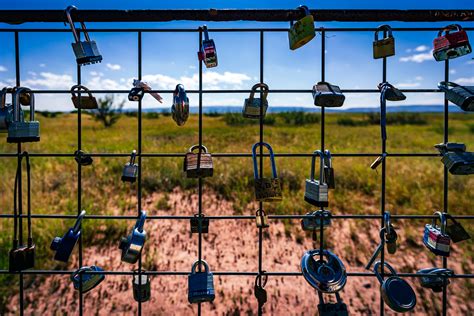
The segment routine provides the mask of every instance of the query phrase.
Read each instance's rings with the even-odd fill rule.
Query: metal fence
[[[219,21],[248,20],[267,21],[289,21],[296,17],[297,10],[163,10],[147,11],[81,10],[74,14],[79,20],[116,22],[137,21],[204,20]],[[317,21],[387,21],[392,20],[416,22],[437,21],[474,21],[474,10],[411,10],[407,11],[395,10],[311,10]],[[389,159],[383,159],[381,166],[381,192],[380,215],[332,215],[333,219],[344,220],[351,219],[380,220],[381,228],[385,225],[384,221],[386,184],[386,166],[390,158],[404,157],[408,158],[435,157],[441,156],[435,153],[386,153],[386,143],[382,140],[381,145],[382,151],[378,153],[332,153],[332,157],[378,157],[384,154]],[[30,11],[12,11],[2,10],[0,14],[0,22],[63,22],[64,14],[61,10]],[[183,32],[195,33],[200,45],[203,37],[201,29],[158,29],[144,28],[136,29],[108,28],[106,29],[89,29],[88,32],[122,32],[135,33],[137,37],[138,64],[136,76],[141,80],[143,67],[142,54],[142,33]],[[151,153],[142,151],[142,101],[138,105],[138,143],[137,154],[139,169],[137,185],[138,205],[138,217],[142,208],[142,157],[164,158],[169,157],[184,157],[184,153]],[[265,271],[262,262],[263,228],[258,228],[258,271],[239,272],[233,271],[214,271],[214,275],[256,276],[260,275],[293,277],[302,275],[300,271],[290,272]],[[16,86],[21,86],[20,34],[34,32],[47,33],[70,32],[69,29],[3,28],[0,33],[14,33]],[[287,32],[288,28],[241,28],[229,29],[217,28],[208,30],[214,32],[250,32],[259,34],[259,82],[264,83],[264,64],[265,34],[271,32]],[[202,145],[203,131],[203,95],[217,93],[249,93],[251,90],[203,90],[203,64],[199,62],[199,90],[188,90],[188,93],[199,95],[199,122],[198,127],[199,145]],[[326,76],[326,62],[325,55],[327,34],[338,32],[374,32],[376,28],[365,28],[317,28],[321,45],[321,66],[320,81],[324,81]],[[20,314],[24,313],[24,274],[48,275],[73,273],[65,270],[32,270],[17,272],[19,279],[19,305]],[[139,273],[150,275],[188,275],[189,271],[143,271],[141,257],[138,263]],[[448,171],[444,167],[443,186],[443,211],[448,213]],[[77,150],[82,150],[82,116],[81,109],[77,110]],[[397,32],[407,32],[422,31],[434,33],[440,28],[426,27],[402,27],[392,29]],[[206,216],[210,221],[219,220],[255,220],[255,216]],[[78,164],[77,213],[82,211],[81,165]],[[86,215],[84,220],[107,219],[115,219],[128,220],[136,218],[132,216]],[[30,153],[32,160],[42,157],[74,157],[73,153]],[[444,142],[448,142],[448,130],[449,123],[448,100],[444,99]],[[148,215],[147,220],[190,220],[194,216],[158,216]],[[198,215],[204,214],[202,204],[204,179],[198,178]],[[321,151],[325,150],[325,108],[321,106]],[[68,219],[77,217],[72,215],[32,214],[32,218],[61,219]],[[23,232],[22,223],[26,216],[22,211],[21,176],[19,182],[19,230]],[[0,153],[0,158],[17,157],[21,169],[21,154],[24,147],[18,143],[17,153]],[[414,215],[391,215],[395,219],[431,219],[435,216],[412,214]],[[311,93],[310,89],[285,89],[275,90],[269,89],[269,93]],[[251,153],[213,153],[213,157],[251,157]],[[312,157],[313,153],[275,153],[276,157]],[[412,93],[441,93],[440,89],[404,89],[400,91]],[[447,315],[448,288],[444,286],[442,294],[442,307],[443,315]],[[345,93],[379,93],[378,89],[341,89]],[[91,157],[129,157],[129,154],[106,153],[91,153]],[[306,215],[269,215],[268,219],[301,219]],[[32,90],[33,93],[69,94],[70,90]],[[83,245],[81,236],[78,243],[78,254],[79,268],[83,265]],[[128,94],[129,90],[91,90],[92,93],[113,93]],[[449,81],[450,70],[449,61],[444,61],[444,77],[439,80]],[[387,63],[384,57],[381,72],[381,82],[387,81]],[[133,271],[104,271],[105,275],[132,275]],[[259,141],[263,143],[265,126],[261,117],[259,127]],[[202,260],[202,233],[198,233],[198,259]],[[352,272],[348,276],[375,277],[372,272]],[[79,293],[79,314],[83,316],[83,294]],[[455,274],[451,278],[474,278],[474,274]],[[473,215],[455,215],[456,219],[474,219]],[[323,248],[324,232],[321,228],[319,238],[320,248]],[[81,84],[81,67],[77,66],[77,84]],[[267,156],[260,148],[260,168],[263,168],[263,157]],[[420,277],[413,273],[401,273],[398,275],[408,277]],[[0,214],[0,218],[6,219],[13,218],[14,214]],[[384,315],[384,301],[380,298],[380,314]],[[172,93],[172,90],[154,90],[145,92]],[[445,269],[448,265],[447,258],[443,257],[442,262]],[[138,315],[142,314],[141,302],[137,302],[138,306]],[[9,270],[0,270],[0,274],[10,274]],[[380,261],[384,262],[384,253],[382,249]],[[201,304],[198,304],[198,315],[201,315]],[[20,245],[24,241],[20,233]],[[463,28],[471,32],[474,28]]]

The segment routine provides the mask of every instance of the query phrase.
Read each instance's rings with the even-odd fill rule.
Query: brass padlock
[[[294,25],[291,20],[290,29],[288,33],[290,50],[294,50],[304,45],[313,39],[315,36],[314,19],[307,6],[300,5],[297,9],[301,11],[305,15],[302,19],[298,20]]]
[[[387,57],[395,55],[395,40],[392,34],[392,28],[388,25],[382,25],[377,28],[374,35],[373,50],[373,58],[376,59]],[[379,39],[379,31],[387,31],[388,36],[380,40]]]
[[[250,94],[249,98],[245,99],[244,105],[242,113],[244,118],[259,119],[262,112],[262,116],[265,117],[268,106],[267,98],[269,87],[264,83],[258,83],[253,86]],[[260,87],[263,91],[262,94],[262,98],[254,98],[255,94]]]
[[[269,226],[268,221],[268,217],[266,213],[263,209],[259,209],[256,213],[256,226],[259,228],[268,228]]]
[[[72,96],[71,99],[73,103],[75,108],[88,109],[96,109],[98,108],[98,104],[96,98],[92,96],[92,95],[88,88],[82,85],[75,85],[71,87],[70,91]],[[79,93],[81,94],[79,97]],[[83,95],[86,94],[88,95]]]
[[[281,181],[277,176],[277,172],[275,162],[273,150],[271,146],[267,143],[263,142],[260,142],[253,145],[252,152],[253,162],[254,168],[255,194],[257,201],[265,201],[269,202],[274,201],[280,201],[282,198]],[[272,178],[263,178],[261,174],[259,176],[259,170],[257,164],[257,158],[256,149],[260,146],[264,146],[269,150],[271,163],[272,173]]]
[[[183,168],[188,178],[197,178],[212,177],[213,173],[213,166],[212,157],[205,146],[193,145],[195,146],[190,147],[188,151],[185,156]],[[198,154],[193,151],[197,149],[199,149]]]

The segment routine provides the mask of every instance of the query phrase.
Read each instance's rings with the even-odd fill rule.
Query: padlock
[[[209,218],[206,218],[204,214],[198,215],[200,214],[195,214],[193,215],[195,216],[190,219],[191,233],[208,233],[209,227]]]
[[[136,302],[145,302],[149,300],[150,300],[151,295],[151,291],[150,280],[148,276],[149,275],[143,274],[146,270],[141,270],[140,274],[138,270],[133,270],[134,273],[132,277],[133,296]]]
[[[321,221],[322,223],[323,229],[330,226],[331,224],[331,217],[332,215],[330,211],[326,210],[320,210],[316,211],[310,212],[305,215],[308,217],[304,217],[301,221],[301,226],[304,231],[319,231],[321,227]]]
[[[254,294],[257,300],[259,309],[259,314],[262,314],[263,305],[267,302],[268,298],[267,292],[264,288],[267,282],[268,276],[264,273],[267,271],[262,271],[263,274],[258,274],[255,280],[254,290]]]
[[[20,104],[26,106],[30,104],[31,102],[31,93],[27,91],[22,91],[20,94]],[[12,89],[12,93],[13,93],[20,87],[13,87]]]
[[[121,179],[123,182],[128,182],[133,183],[137,180],[138,172],[138,166],[135,162],[136,158],[136,150],[133,150],[131,154],[130,161],[124,165],[124,166]]]
[[[328,206],[328,186],[325,180],[324,173],[324,161],[325,155],[319,150],[313,151],[310,179],[306,179],[305,191],[304,198],[305,201],[315,206],[324,207]],[[320,171],[319,180],[315,180],[315,164],[316,156],[320,156]]]
[[[343,105],[345,98],[340,89],[339,86],[333,85],[327,82],[319,82],[313,86],[312,93],[314,101],[314,105],[322,107],[340,107]]]
[[[413,310],[416,304],[416,297],[415,293],[409,284],[404,280],[397,276],[395,269],[388,263],[385,261],[383,267],[387,267],[391,271],[391,276],[390,276],[384,280],[381,275],[380,269],[381,263],[380,261],[377,261],[374,266],[374,272],[381,285],[380,289],[381,295],[385,303],[393,310],[397,312],[405,312]]]
[[[393,56],[395,55],[395,40],[392,34],[392,28],[388,25],[382,25],[377,28],[374,35],[373,50],[373,58],[376,59]],[[386,31],[388,35],[379,41],[379,32],[383,32]]]
[[[375,159],[370,166],[371,169],[376,170],[377,167],[383,162],[387,155],[388,154],[384,153],[383,154]]]
[[[380,231],[379,235],[380,237],[380,241],[376,249],[373,253],[366,266],[364,267],[369,270],[370,270],[373,263],[377,258],[382,251],[384,244],[387,244],[387,249],[390,254],[394,254],[396,252],[397,246],[396,242],[398,237],[395,230],[391,224],[386,222],[384,227]]]
[[[74,154],[74,158],[76,162],[82,166],[87,166],[92,164],[93,162],[92,156],[91,156],[83,151],[81,150],[76,150]]]
[[[218,65],[217,54],[215,44],[213,40],[209,39],[208,30],[206,25],[205,25],[201,27],[201,28],[204,34],[204,39],[201,44],[200,50],[198,53],[198,58],[199,60],[204,62],[206,68],[210,68],[215,67]]]
[[[80,22],[86,41],[81,41],[78,35],[73,21],[71,17],[71,12],[78,9],[73,5],[67,7],[65,11],[67,20],[70,25],[75,41],[72,45],[73,50],[76,57],[76,61],[78,65],[84,65],[98,63],[102,61],[102,55],[100,54],[95,41],[91,41],[85,26],[85,22]]]
[[[466,146],[462,143],[441,143],[434,146],[443,156],[441,160],[449,172],[454,175],[465,175],[474,174],[474,152],[466,152]]]
[[[81,230],[80,229],[82,220],[87,212],[84,209],[77,218],[74,226],[67,231],[65,235],[61,238],[62,237],[55,237],[51,243],[50,248],[56,252],[54,259],[60,261],[67,262],[81,234]]]
[[[294,50],[301,47],[310,41],[315,37],[314,17],[310,12],[307,6],[301,5],[296,9],[302,12],[305,16],[293,24],[293,21],[290,22],[290,29],[288,33],[289,43],[290,50]]]
[[[78,108],[85,109],[98,109],[98,104],[96,99],[91,93],[88,88],[82,85],[75,85],[71,87],[70,91],[72,96],[71,99],[73,103],[75,108],[80,109]]]
[[[280,201],[282,198],[281,182],[278,177],[277,172],[273,150],[271,146],[267,143],[263,142],[260,142],[253,145],[252,149],[252,153],[254,173],[254,183],[256,200],[264,202]],[[264,146],[269,150],[271,166],[272,170],[272,178],[263,178],[261,173],[259,171],[257,164],[257,156],[256,149],[260,146]]]
[[[144,89],[142,88],[135,88],[135,87],[131,89],[128,95],[128,100],[131,101],[137,101],[137,102],[142,100],[144,95]]]
[[[446,232],[450,237],[452,241],[452,242],[457,243],[471,238],[469,234],[459,222],[455,220],[456,219],[449,214],[445,213],[445,214],[447,221]]]
[[[474,86],[461,86],[456,83],[452,82],[447,82],[443,81],[438,84],[439,89],[445,92],[445,97],[446,99],[460,107],[463,111],[474,112]]]
[[[9,124],[12,122],[14,117],[13,112],[14,112],[12,104],[6,104],[7,94],[12,94],[13,92],[13,88],[9,87],[4,87],[0,92],[0,133],[7,133]],[[20,107],[20,120],[23,121],[24,119],[23,112]]]
[[[212,177],[213,173],[213,164],[212,157],[205,146],[194,145],[188,149],[188,151],[185,156],[183,168],[188,178],[197,178]],[[193,152],[197,149],[200,151],[197,153]]]
[[[384,238],[385,238],[385,243],[387,246],[387,250],[389,254],[395,254],[397,249],[397,242],[398,236],[395,229],[391,223],[390,216],[390,212],[386,211],[384,213],[384,219],[386,231]]]
[[[329,150],[325,150],[324,155],[324,178],[328,186],[328,189],[335,189],[335,179],[334,170],[332,166],[332,159],[331,154]]]
[[[452,276],[454,273],[454,271],[450,269],[440,268],[428,268],[422,269],[417,271],[417,274],[430,274],[430,276],[422,276],[419,278],[422,287],[430,289],[434,292],[438,293],[443,291],[443,287],[448,285],[450,282],[448,277]]]
[[[393,101],[401,101],[406,99],[406,97],[403,93],[388,82],[383,82],[378,85],[378,89],[380,90],[380,103],[381,107],[380,116],[381,136],[383,140],[387,140],[386,125],[386,100]]]
[[[249,98],[245,99],[243,108],[242,113],[243,117],[253,119],[258,119],[262,116],[265,117],[268,107],[268,103],[267,99],[269,88],[265,83],[258,83],[253,86],[250,93]],[[254,98],[255,94],[260,87],[262,91],[262,98]]]
[[[13,246],[9,253],[9,271],[12,272],[21,271],[27,269],[33,268],[35,264],[35,251],[36,247],[32,240],[31,219],[31,211],[30,194],[27,194],[27,224],[28,230],[27,245],[21,245],[20,246],[18,236],[23,233],[19,230],[19,220],[20,220],[17,209],[20,202],[17,198],[19,189],[19,180],[21,176],[21,163],[24,157],[26,161],[27,183],[27,192],[31,192],[30,169],[29,155],[26,151],[21,154],[15,178],[14,187],[14,223]]]
[[[40,141],[40,123],[34,120],[35,118],[35,100],[34,95],[29,88],[20,87],[15,90],[12,96],[13,100],[13,119],[8,125],[8,130],[7,143],[36,142]],[[25,121],[21,113],[20,95],[26,92],[30,93],[30,102],[29,106],[30,108],[29,121]]]
[[[326,303],[324,300],[323,295],[319,290],[318,292],[319,301],[318,308],[319,316],[346,316],[348,315],[348,311],[347,306],[342,300],[338,292],[335,293],[336,298],[337,302],[333,303]]]
[[[103,271],[103,269],[97,266],[85,266],[78,269],[72,273],[70,278],[73,283],[74,289],[80,291],[84,293],[88,292],[100,284],[105,278]],[[93,272],[91,273],[83,273],[85,272]]]
[[[268,228],[269,226],[268,221],[268,217],[266,213],[263,209],[259,209],[256,213],[256,226],[259,228]]]
[[[143,90],[143,92],[142,93],[144,94],[145,91],[149,93],[152,96],[160,103],[162,103],[163,98],[156,92],[149,92],[153,90],[152,89],[148,84],[147,82],[143,82],[137,79],[134,79],[133,82],[134,89],[135,88]],[[140,101],[143,96],[142,94],[141,96],[138,100],[131,100],[130,98],[131,94],[133,95],[132,91],[134,91],[133,87],[129,94],[129,100],[132,101]],[[140,96],[140,92],[138,92],[138,96]]]
[[[434,215],[438,216],[440,220],[440,226],[436,226],[437,218],[434,218],[431,224],[426,224],[424,229],[423,242],[426,247],[433,253],[440,256],[449,257],[450,253],[450,248],[451,240],[450,236],[446,234],[446,217],[444,213],[439,212],[435,212]]]
[[[146,212],[142,210],[131,233],[126,237],[122,237],[119,247],[122,251],[121,260],[132,264],[137,262],[141,254],[144,244],[146,240],[146,231],[143,229],[146,217]]]
[[[208,264],[205,260],[198,260],[193,263],[192,267],[191,272],[188,276],[188,299],[189,303],[193,303],[212,302],[215,298],[215,293],[213,279],[213,275],[210,271]],[[204,266],[204,271],[196,271],[197,266]]]
[[[173,102],[171,110],[173,119],[174,119],[178,126],[184,125],[187,120],[189,116],[189,100],[183,85],[182,84],[178,84],[175,89],[173,96]]]
[[[341,260],[329,250],[322,250],[323,259],[320,258],[321,250],[319,249],[305,251],[301,261],[301,267],[302,273],[306,281],[315,289],[324,293],[334,293],[343,289],[347,280],[347,275],[345,267]]]
[[[453,24],[447,26],[438,32],[437,38],[434,39],[433,44],[434,48],[433,51],[433,55],[436,61],[441,61],[455,58],[471,53],[472,49],[466,32],[462,28],[459,24]],[[450,33],[450,31],[455,31],[457,32]],[[443,36],[443,31],[445,33]]]

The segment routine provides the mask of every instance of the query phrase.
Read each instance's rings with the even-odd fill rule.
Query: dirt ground
[[[203,239],[203,257],[209,264],[212,271],[257,271],[258,245],[258,231],[253,220],[216,220],[210,222],[209,233]],[[189,236],[189,221],[149,220],[145,225],[148,237],[143,254],[144,267],[150,270],[189,272],[192,264],[197,257],[197,235]],[[78,296],[67,275],[54,275],[29,281],[26,276],[25,302],[27,307],[24,315],[74,315],[78,313]],[[314,249],[310,235],[302,234],[298,221],[294,221],[296,234],[285,234],[284,222],[272,220],[264,236],[263,263],[264,271],[299,272],[301,257],[306,250]],[[313,288],[300,276],[272,277],[267,282],[268,301],[264,308],[264,313],[274,315],[317,315],[318,298]],[[349,272],[365,272],[364,267],[378,240],[378,221],[371,221],[372,228],[361,230],[355,234],[350,220],[334,220],[332,226],[327,231],[332,251],[341,258]],[[213,303],[202,303],[202,315],[256,315],[257,302],[253,294],[254,277],[240,276],[214,276],[216,298]],[[108,276],[98,287],[84,295],[84,315],[131,315],[137,311],[138,305],[133,299],[130,276]],[[152,300],[142,304],[142,315],[185,315],[196,314],[198,307],[187,302],[187,276],[164,276],[151,277]],[[340,296],[348,306],[350,315],[378,315],[380,307],[379,284],[375,277],[350,277]],[[434,257],[421,245],[422,226],[418,245],[409,245],[404,242],[404,230],[399,226],[399,248],[395,255],[386,254],[386,259],[398,272],[415,272],[419,269],[441,264],[441,260]],[[120,249],[115,245],[107,247],[88,247],[84,249],[83,261],[85,265],[97,265],[106,270],[133,270],[138,266],[120,262]],[[169,195],[170,210],[158,210],[154,208],[160,195],[151,196],[147,201],[145,208],[152,215],[190,215],[197,209],[197,195],[185,196],[178,190]],[[472,288],[472,281],[454,279],[449,286],[449,299],[448,315],[471,315],[474,305],[468,287]],[[410,277],[407,281],[413,286],[417,296],[417,305],[412,315],[439,315],[441,310],[441,294],[421,288],[417,279]],[[210,215],[234,215],[232,204],[211,194],[205,194],[203,202],[204,213]],[[460,264],[460,255],[455,246],[449,261],[449,267],[458,273],[471,273],[473,269],[472,259],[467,266]],[[12,314],[18,314],[18,296],[14,296],[8,307]],[[77,266],[77,255],[73,255],[68,266],[70,270]],[[386,315],[395,314],[386,307]],[[329,295],[326,300],[335,300]],[[246,214],[254,214],[253,209]],[[270,204],[267,211],[271,213]]]

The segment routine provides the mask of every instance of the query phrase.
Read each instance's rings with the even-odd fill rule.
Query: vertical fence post
[[[203,67],[202,65],[203,63],[200,59],[199,64],[199,115],[198,119],[199,145],[198,167],[199,167],[202,145],[202,98],[203,94],[202,90],[203,76]],[[202,218],[202,195],[203,181],[202,177],[198,177],[198,206],[199,220],[203,219]],[[200,228],[198,231],[198,259],[200,263],[202,259],[202,232]],[[200,47],[202,40],[202,30],[203,29],[199,28],[199,42],[198,47]],[[201,303],[198,303],[198,316],[202,315],[201,314]],[[200,273],[202,265],[198,263]],[[203,227],[200,223],[198,227]]]
[[[143,166],[142,155],[142,99],[139,99],[138,106],[138,146],[137,150],[138,156],[138,184],[137,193],[138,207],[137,214],[138,218],[141,214],[142,206],[142,170]],[[138,80],[142,81],[142,32],[137,32],[138,56]],[[142,276],[142,254],[140,254],[138,264],[138,275],[139,285],[141,288]],[[141,316],[142,314],[142,303],[140,299],[138,302],[138,315]],[[132,276],[132,278],[132,284],[134,281]]]

